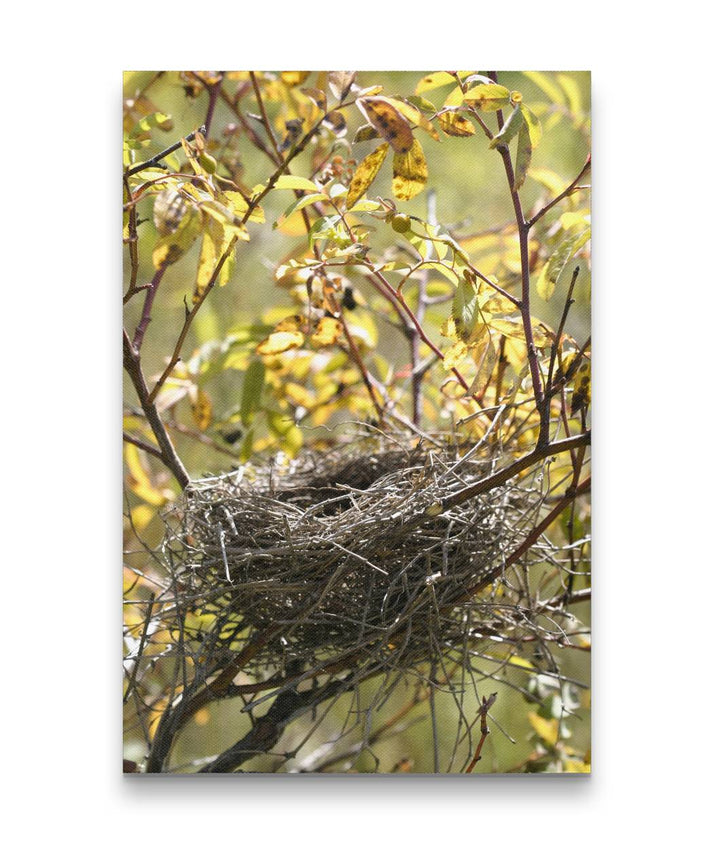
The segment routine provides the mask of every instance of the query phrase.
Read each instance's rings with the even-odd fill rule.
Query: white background
[[[14,4],[4,14],[3,128],[1,145],[3,406],[2,413],[2,702],[3,836],[18,853],[244,852],[339,853],[512,853],[700,852],[701,840],[716,840],[716,707],[718,568],[716,383],[718,334],[716,73],[709,74],[716,33],[700,3],[456,2],[253,3],[201,2],[94,4],[69,1],[60,5]],[[594,178],[593,499],[595,545],[593,775],[589,777],[397,777],[172,779],[121,776],[120,655],[120,314],[119,183],[121,70],[165,68],[320,68],[378,69],[589,69],[593,72]],[[75,232],[82,232],[82,257],[76,256]]]

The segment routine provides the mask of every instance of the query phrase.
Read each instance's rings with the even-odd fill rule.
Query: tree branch
[[[142,409],[154,434],[161,452],[163,462],[173,474],[183,489],[189,484],[190,478],[184,466],[179,458],[163,424],[156,407],[151,400],[147,385],[140,364],[139,354],[134,348],[126,331],[123,329],[123,357],[124,367],[128,374],[136,391]]]

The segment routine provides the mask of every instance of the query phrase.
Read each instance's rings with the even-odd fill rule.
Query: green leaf
[[[478,295],[474,286],[465,280],[461,280],[458,285],[453,301],[452,316],[458,337],[464,340],[468,338],[477,322],[479,311]]]
[[[265,384],[265,367],[261,360],[253,360],[247,368],[243,381],[242,396],[240,400],[240,418],[246,429],[252,421],[253,417],[260,407],[260,402]]]
[[[515,169],[514,190],[517,191],[524,183],[531,160],[532,154],[532,146],[530,134],[527,124],[524,123],[518,135],[518,139]]]
[[[292,214],[303,209],[308,206],[318,202],[328,201],[328,196],[324,193],[310,193],[299,198],[293,201],[283,213],[282,217],[285,219],[289,218]]]
[[[507,145],[518,134],[520,130],[525,124],[525,120],[519,104],[517,105],[505,122],[501,130],[490,142],[490,148],[493,149],[502,144]]]
[[[524,117],[529,135],[531,145],[533,149],[536,148],[542,136],[542,127],[538,118],[526,105],[521,103],[520,108]]]
[[[567,263],[574,255],[591,237],[591,229],[587,228],[578,234],[572,235],[564,240],[558,247],[545,264],[536,285],[537,292],[541,298],[547,301],[551,298],[563,269]]]

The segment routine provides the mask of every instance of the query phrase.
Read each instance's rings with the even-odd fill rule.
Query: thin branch
[[[151,282],[146,290],[146,295],[143,307],[142,315],[135,332],[133,340],[133,347],[135,351],[139,352],[141,348],[145,332],[151,320],[151,312],[153,303],[160,283],[168,265],[165,261],[156,272]]]
[[[591,482],[590,477],[575,489],[570,490],[555,506],[551,512],[538,524],[534,528],[517,548],[503,561],[503,567],[508,568],[513,564],[531,547],[535,544],[542,533],[553,523],[566,507],[572,503],[576,497],[589,491]],[[483,589],[489,583],[486,575],[482,581],[471,590],[473,594]],[[490,571],[493,577],[494,572]]]
[[[538,362],[538,353],[534,341],[530,308],[530,271],[528,238],[529,226],[525,219],[518,192],[515,186],[515,179],[509,147],[505,143],[497,146],[498,151],[502,157],[516,219],[520,252],[522,288],[521,304],[520,308],[535,401],[538,412],[542,414],[543,410],[543,391]],[[499,129],[503,128],[504,120],[502,110],[498,110],[497,115]],[[497,83],[497,73],[488,71],[488,76]]]
[[[549,438],[551,404],[553,395],[551,388],[555,362],[558,357],[564,328],[570,308],[574,302],[572,296],[580,269],[579,265],[574,269],[559,326],[552,345],[544,394],[544,406],[540,416],[541,420],[540,429],[540,442],[547,443]]]
[[[139,354],[134,348],[126,331],[123,329],[123,358],[124,366],[134,386],[143,411],[154,434],[161,452],[163,462],[173,474],[183,489],[189,484],[190,478],[173,445],[162,422],[156,407],[150,399],[150,394],[141,367]]]
[[[541,447],[536,447],[533,451],[504,468],[493,474],[448,496],[442,503],[442,512],[446,511],[496,487],[505,483],[511,478],[539,461],[568,450],[590,444],[591,434],[588,430],[588,432],[551,443]]]
[[[249,74],[260,112],[263,125],[270,142],[275,155],[274,159],[276,164],[282,163],[283,159],[279,149],[278,144],[269,121],[263,99],[261,95],[255,72],[250,71]]]
[[[144,162],[126,170],[124,174],[127,178],[143,170],[153,166],[158,166],[165,157],[181,147],[183,140],[180,140],[153,157]],[[196,133],[201,133],[204,137],[206,129],[204,124],[197,129],[184,137],[184,141],[191,142],[194,140]]]
[[[133,436],[127,432],[123,432],[123,440],[131,444],[156,457],[162,461],[164,460],[161,450],[149,443]]]
[[[527,222],[528,229],[532,228],[548,211],[564,198],[571,194],[584,176],[591,166],[591,156],[589,153],[586,161],[577,177],[572,181],[568,187],[545,206],[531,218]]]

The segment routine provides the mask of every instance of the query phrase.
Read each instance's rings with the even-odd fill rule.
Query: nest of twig
[[[409,667],[459,643],[468,632],[468,603],[503,571],[505,555],[521,540],[529,508],[539,500],[534,491],[509,482],[444,511],[446,500],[494,471],[496,458],[481,451],[355,443],[329,454],[307,453],[284,467],[247,468],[234,473],[193,482],[184,495],[165,544],[172,557],[177,585],[189,605],[216,616],[215,631],[231,643],[259,632],[264,640],[262,658],[279,662],[281,657],[307,663],[371,661]]]

